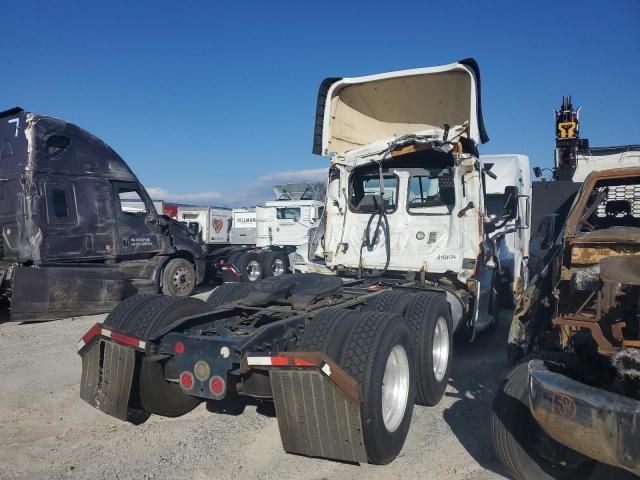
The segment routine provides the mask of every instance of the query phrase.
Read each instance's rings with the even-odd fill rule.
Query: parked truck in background
[[[309,182],[274,185],[275,199],[255,208],[255,247],[237,249],[229,256],[221,267],[225,281],[236,281],[251,282],[291,272],[292,261],[306,262],[310,239],[310,232],[319,222],[323,215],[324,202],[317,199],[318,194]]]
[[[513,305],[514,301],[520,296],[528,282],[528,263],[529,257],[531,200],[532,190],[529,158],[525,155],[513,154],[501,154],[497,155],[481,155],[483,167],[493,175],[487,175],[485,184],[487,203],[487,214],[491,217],[498,218],[502,213],[502,209],[505,201],[504,193],[507,186],[513,186],[518,199],[518,212],[516,217],[497,227],[494,233],[501,273],[499,296],[503,306]]]
[[[196,284],[203,280],[205,271],[205,251],[185,227],[158,212],[145,189],[121,157],[103,142],[86,131],[68,122],[15,108],[0,113],[0,197],[0,227],[1,231],[0,266],[0,294],[10,302],[11,319],[16,320],[40,320],[109,311],[123,299],[135,293],[162,292],[172,295],[189,295]],[[134,211],[128,210],[126,206],[135,200],[139,206]]]
[[[495,282],[501,277],[492,234],[518,215],[518,196],[513,185],[505,187],[503,211],[495,219],[486,215],[485,172],[476,147],[488,140],[482,118],[479,68],[472,58],[448,65],[353,78],[330,78],[321,83],[318,98],[313,151],[329,160],[324,258],[331,274],[305,273],[279,276],[248,284],[225,284],[214,290],[206,303],[195,299],[137,296],[123,302],[105,320],[88,331],[78,346],[83,365],[81,397],[95,407],[122,420],[140,424],[151,415],[180,416],[204,401],[233,402],[240,396],[274,400],[283,449],[289,452],[354,462],[389,463],[400,453],[410,425],[414,404],[437,405],[447,388],[453,350],[452,335],[458,330],[473,338],[496,323]]]

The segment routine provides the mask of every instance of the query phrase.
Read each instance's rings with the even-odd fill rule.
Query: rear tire
[[[197,282],[195,269],[192,263],[188,260],[184,258],[172,258],[166,265],[163,270],[162,279],[162,294],[177,297],[187,297],[191,295]]]
[[[233,264],[240,273],[240,281],[244,283],[248,283],[257,281],[263,278],[263,269],[258,254],[254,252],[241,252],[233,255],[229,258],[229,263]]]
[[[213,308],[217,308],[227,303],[237,300],[246,296],[248,289],[246,284],[232,283],[226,283],[214,289],[205,302]]]
[[[356,318],[359,318],[358,313],[351,310],[336,308],[329,308],[321,312],[312,319],[306,326],[298,346],[298,350],[308,352],[321,352],[326,354],[333,360],[338,363],[344,342],[353,325]]]
[[[164,365],[159,362],[149,362],[145,357],[141,358],[138,381],[140,405],[143,410],[159,415],[170,417],[175,417],[183,415],[194,409],[201,401],[201,399],[184,394],[177,383],[167,381],[164,374]],[[146,340],[177,320],[182,317],[210,312],[212,308],[203,301],[193,298],[179,298],[161,296],[144,304],[128,317],[130,326],[128,330],[130,334],[140,339]]]
[[[546,441],[555,442],[544,433],[530,413],[527,384],[528,380],[528,363],[522,363],[512,370],[500,386],[493,403],[491,414],[491,422],[493,445],[498,458],[510,476],[516,480],[538,479],[543,480],[587,478],[595,466],[595,462],[586,461],[573,467],[552,463],[536,454],[533,448],[537,438],[546,437]]]
[[[448,384],[452,355],[452,320],[448,302],[439,294],[421,292],[414,295],[405,313],[405,318],[413,339],[416,345],[417,363],[417,391],[416,400],[419,405],[433,406],[437,405],[445,393]]]
[[[405,323],[400,316],[388,313],[372,312],[357,315],[353,326],[344,343],[339,364],[360,384],[362,395],[361,417],[365,449],[369,462],[376,464],[388,464],[399,454],[405,442],[412,416],[415,392],[415,352],[410,333]]]
[[[273,252],[267,252],[262,255],[262,265],[264,278],[279,276],[288,273],[289,269],[286,255],[282,252],[275,251]]]
[[[412,297],[405,292],[392,290],[387,290],[375,296],[363,306],[362,311],[381,312],[395,313],[403,316],[407,308],[412,299]]]
[[[136,325],[131,322],[130,317],[135,316],[137,311],[145,305],[153,301],[158,298],[163,298],[163,295],[157,294],[149,295],[135,295],[127,298],[118,304],[108,315],[104,320],[103,324],[119,332],[130,335],[135,336],[136,331]]]

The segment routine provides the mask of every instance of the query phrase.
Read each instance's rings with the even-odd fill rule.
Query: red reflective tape
[[[288,357],[278,356],[273,356],[275,357],[271,357],[271,365],[274,366],[287,366],[289,365],[289,361]]]
[[[111,339],[119,343],[135,347],[136,348],[140,348],[140,343],[141,343],[138,339],[131,337],[112,331],[111,334]]]
[[[311,366],[315,366],[315,364],[314,363],[304,359],[300,358],[295,358],[294,361],[294,365],[297,366],[306,367]]]
[[[96,325],[92,326],[82,338],[82,340],[86,344],[90,342],[93,338],[101,334],[101,325],[99,324],[94,324]]]

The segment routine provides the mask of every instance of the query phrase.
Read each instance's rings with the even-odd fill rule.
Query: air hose
[[[384,179],[382,169],[382,162],[386,156],[378,163],[379,177],[379,205],[378,210],[373,212],[368,220],[363,241],[360,248],[359,271],[359,277],[371,278],[376,277],[381,277],[388,269],[391,257],[390,236],[390,229],[384,202]],[[382,271],[373,274],[363,275],[362,260],[362,252],[364,247],[371,252],[379,240],[381,227],[385,238],[385,250],[386,256],[385,265]],[[372,236],[371,228],[373,221],[377,217],[375,229]]]

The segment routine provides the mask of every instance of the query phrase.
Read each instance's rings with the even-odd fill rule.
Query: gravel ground
[[[416,407],[410,432],[401,455],[389,466],[353,465],[286,454],[281,448],[277,423],[269,404],[248,404],[240,415],[214,412],[204,404],[186,416],[175,419],[155,417],[138,427],[115,420],[79,400],[80,357],[76,354],[76,342],[92,324],[103,319],[105,315],[74,318],[39,324],[1,323],[0,329],[0,478],[5,479],[164,479],[168,478],[304,479],[356,478],[486,479],[503,478],[504,473],[493,454],[489,433],[488,414],[496,385],[508,369],[504,349],[509,312],[503,312],[503,327],[497,335],[481,337],[474,345],[456,341],[452,377],[445,397],[437,408]],[[627,478],[626,473],[601,466],[593,478]]]

